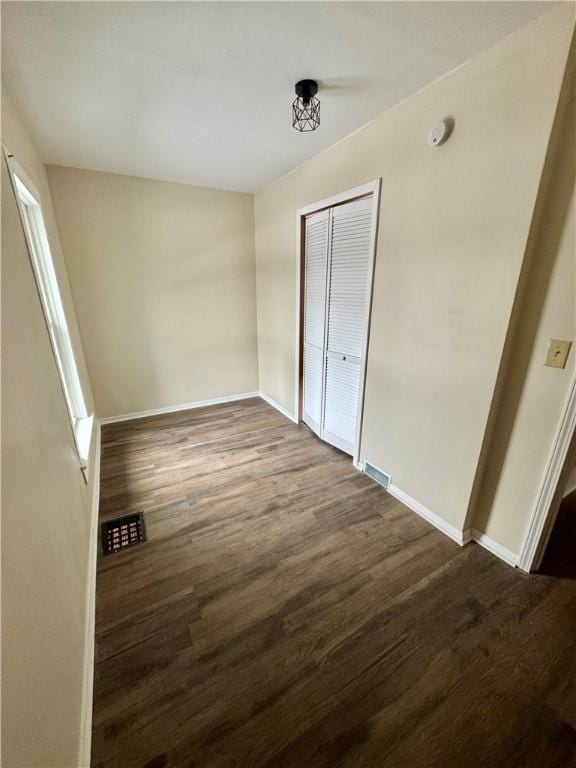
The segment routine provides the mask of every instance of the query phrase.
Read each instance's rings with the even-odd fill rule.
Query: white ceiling
[[[550,8],[549,2],[2,2],[2,76],[35,136],[45,162],[250,192],[283,174],[356,129],[391,106]],[[291,127],[291,104],[295,80],[310,76],[320,81],[321,127],[314,133],[300,134]]]

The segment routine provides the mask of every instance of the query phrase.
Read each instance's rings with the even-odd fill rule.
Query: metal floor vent
[[[133,546],[146,541],[146,530],[144,516],[141,512],[101,523],[101,528],[102,550],[104,555],[108,555]]]
[[[368,462],[365,462],[364,472],[378,483],[385,488],[389,488],[391,484],[391,476],[372,465]]]

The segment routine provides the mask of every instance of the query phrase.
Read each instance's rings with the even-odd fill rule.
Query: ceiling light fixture
[[[295,90],[297,97],[294,101],[292,106],[293,122],[293,127],[300,132],[307,132],[316,130],[320,124],[320,103],[319,99],[315,97],[318,90],[318,84],[315,80],[305,79],[296,83]]]

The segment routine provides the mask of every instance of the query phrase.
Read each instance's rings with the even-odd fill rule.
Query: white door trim
[[[568,395],[562,413],[558,429],[556,433],[551,453],[548,460],[536,503],[518,561],[518,567],[528,573],[538,568],[555,521],[560,501],[556,493],[571,443],[574,437],[576,428],[576,371],[573,375]]]
[[[295,381],[295,419],[297,423],[301,421],[301,386],[302,358],[301,353],[303,312],[302,303],[302,270],[305,217],[313,213],[372,194],[372,214],[370,259],[368,267],[368,275],[369,285],[364,326],[364,332],[360,370],[360,379],[357,426],[353,460],[355,466],[359,466],[360,449],[363,414],[365,383],[373,289],[376,248],[379,218],[381,183],[381,177],[343,192],[300,208],[296,212],[296,320]]]

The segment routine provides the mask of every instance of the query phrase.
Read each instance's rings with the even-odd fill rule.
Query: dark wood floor
[[[150,542],[99,560],[97,595],[97,653],[92,764],[100,768],[432,768],[563,768],[576,765],[576,581],[542,576],[525,577],[475,545],[459,548],[353,468],[349,458],[319,441],[304,426],[296,426],[258,399],[109,426],[103,432],[101,518],[106,519],[133,510],[145,510]]]

